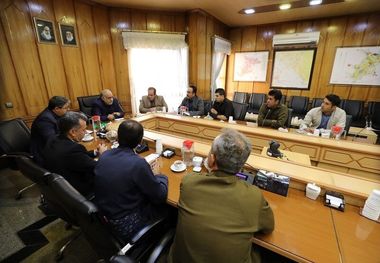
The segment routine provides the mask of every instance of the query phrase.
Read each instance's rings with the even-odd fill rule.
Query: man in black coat
[[[92,116],[96,115],[100,116],[102,122],[103,121],[111,121],[115,119],[116,118],[122,118],[125,114],[122,109],[120,105],[118,100],[114,97],[112,93],[109,89],[106,89],[101,92],[100,97],[93,102],[92,109]]]
[[[85,196],[93,193],[93,185],[94,169],[96,165],[96,161],[92,158],[98,154],[100,155],[108,149],[105,145],[101,144],[98,146],[97,150],[88,152],[84,146],[78,143],[83,139],[85,134],[87,117],[81,113],[75,112],[67,112],[58,122],[60,134],[55,138],[48,142],[43,152],[45,167],[50,171],[58,174],[62,176],[76,189]]]
[[[58,127],[58,119],[66,113],[69,108],[70,102],[67,98],[60,96],[53,96],[49,101],[48,107],[37,116],[32,125],[31,130],[31,148],[30,150],[33,156],[35,161],[43,166],[42,151],[45,146],[47,141],[52,137],[56,136],[59,132]]]

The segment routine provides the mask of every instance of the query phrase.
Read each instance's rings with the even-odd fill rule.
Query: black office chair
[[[148,253],[152,246],[162,235],[163,231],[166,231],[167,227],[165,219],[163,218],[158,219],[148,224],[142,229],[126,244],[119,238],[113,232],[105,217],[99,212],[95,204],[90,201],[83,196],[75,189],[61,176],[53,173],[49,180],[49,185],[60,201],[66,212],[76,219],[84,235],[90,244],[98,254],[101,259],[108,259],[118,252],[123,255],[127,255],[138,261]]]
[[[378,131],[380,130],[380,102],[368,102],[368,116],[367,118],[371,123],[372,128]]]
[[[234,92],[233,102],[234,100],[234,102],[243,103],[248,103],[249,95],[248,93],[244,92]]]
[[[258,114],[260,107],[265,103],[266,95],[267,94],[261,93],[252,93],[249,99],[249,106],[248,111],[249,113]]]
[[[234,120],[244,120],[248,109],[248,104],[235,102],[233,100],[232,105],[233,103],[234,115]]]
[[[286,124],[286,127],[289,128],[291,127],[291,121],[293,116],[292,115],[293,109],[289,108],[288,109],[288,116]]]
[[[212,101],[210,100],[204,100],[204,115],[207,115],[209,113],[212,106]]]
[[[91,117],[92,115],[92,106],[94,101],[98,98],[99,98],[99,95],[95,95],[91,96],[87,96],[77,97],[78,102],[81,113],[82,111],[87,117]]]
[[[286,97],[286,95],[282,95],[280,102],[282,104],[286,104],[287,95]]]
[[[345,134],[344,137],[346,137],[348,135],[349,131],[352,121],[352,117],[351,115],[347,115],[346,113],[346,124],[344,130],[345,130]]]
[[[18,118],[14,119],[0,122],[0,155],[7,155],[21,153],[27,155],[31,157],[30,150],[31,133],[29,129],[23,120]],[[7,166],[15,170],[19,169],[18,168],[13,158],[5,158]],[[18,191],[16,197],[16,201],[22,197],[22,193],[28,189],[34,186],[34,184],[31,184]]]
[[[289,108],[291,108],[293,109],[292,116],[296,116],[302,118],[304,118],[308,110],[309,98],[304,96],[291,96],[290,99],[289,104]]]
[[[318,107],[320,107],[322,105],[324,98],[313,98],[311,104],[311,109]]]
[[[345,111],[347,115],[352,115],[352,121],[351,125],[357,127],[365,127],[365,120],[363,116],[364,106],[364,101],[356,100],[351,100],[345,99],[341,101],[341,108]]]

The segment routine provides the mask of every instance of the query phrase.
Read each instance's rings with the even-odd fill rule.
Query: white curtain
[[[214,36],[212,42],[213,46],[212,59],[211,80],[211,98],[213,98],[213,95],[215,91],[218,87],[216,81],[220,73],[224,60],[226,56],[231,54],[231,43],[228,41],[223,39],[216,36]]]
[[[128,51],[128,58],[130,85],[131,94],[132,112],[135,115],[139,113],[139,104],[142,96],[147,94],[148,87],[155,87],[157,91],[157,95],[163,96],[168,106],[168,111],[176,111],[182,100],[186,96],[186,92],[188,85],[188,47],[185,41],[185,36],[177,34],[147,33],[143,32],[122,32],[123,38],[124,46]]]

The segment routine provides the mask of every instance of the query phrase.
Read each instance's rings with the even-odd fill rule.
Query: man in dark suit
[[[228,120],[229,116],[234,116],[234,110],[233,105],[231,101],[225,97],[225,90],[220,88],[219,88],[215,90],[215,101],[210,110],[210,115],[215,119],[224,120],[222,121]]]
[[[153,219],[166,214],[166,202],[168,189],[167,185],[168,181],[167,177],[163,175],[154,175],[150,166],[145,159],[141,157],[134,152],[134,148],[141,142],[143,135],[143,128],[141,124],[133,120],[127,120],[120,124],[118,131],[118,137],[119,147],[106,152],[101,156],[95,169],[95,201],[99,208],[109,220],[114,229],[120,236],[126,242],[148,222]]]
[[[193,173],[185,176],[182,180],[180,191],[180,197],[178,205],[178,220],[175,238],[169,254],[168,262],[216,262],[220,263],[241,262],[259,262],[251,240],[255,232],[270,233],[274,227],[274,219],[272,211],[259,189],[237,178],[236,174],[242,168],[250,154],[251,148],[250,142],[243,134],[231,129],[226,129],[213,141],[207,161],[209,173],[205,174]]]
[[[188,89],[187,90],[187,96],[184,98],[179,107],[179,111],[184,110],[187,114],[185,115],[196,116],[196,115],[200,116],[204,115],[204,104],[203,100],[199,97],[197,95],[197,87],[193,85],[189,85]]]
[[[48,142],[43,152],[45,167],[50,171],[61,175],[76,189],[85,196],[93,193],[93,183],[94,169],[96,165],[96,161],[92,159],[98,154],[99,156],[108,148],[102,144],[98,146],[97,150],[88,152],[84,146],[78,143],[83,139],[85,134],[87,117],[81,113],[75,112],[67,112],[59,121],[59,127],[60,135]]]
[[[114,97],[110,89],[106,89],[101,92],[101,93],[99,98],[95,100],[92,106],[92,116],[98,115],[101,119],[101,121],[111,121],[115,119],[116,118],[122,118],[125,114],[122,109],[120,105],[118,100]]]
[[[58,127],[58,119],[66,113],[69,108],[70,102],[67,98],[60,96],[53,96],[49,101],[48,107],[37,116],[32,125],[31,130],[31,152],[34,157],[34,160],[41,165],[43,165],[42,155],[42,151],[45,146],[46,142],[52,137],[56,136],[59,132]]]

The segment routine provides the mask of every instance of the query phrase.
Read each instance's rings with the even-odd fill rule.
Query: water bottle
[[[182,153],[183,162],[187,165],[185,166],[191,166],[192,164],[192,160],[194,156],[194,142],[190,140],[185,140],[183,143],[181,151]]]
[[[160,155],[161,155],[162,151],[163,151],[163,147],[162,142],[160,138],[156,139],[156,153]]]

